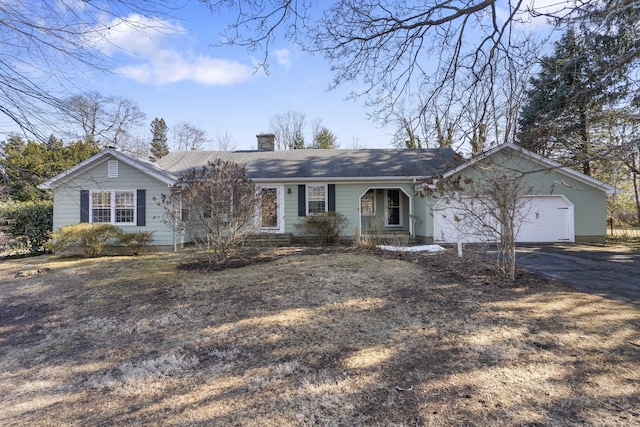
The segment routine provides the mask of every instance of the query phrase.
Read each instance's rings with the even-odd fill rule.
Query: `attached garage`
[[[546,158],[511,144],[502,144],[448,171],[437,181],[418,184],[415,189],[424,193],[427,218],[431,215],[432,221],[427,221],[424,227],[427,240],[432,234],[434,243],[472,243],[498,241],[501,230],[493,216],[487,213],[493,209],[490,202],[491,197],[517,197],[522,217],[517,222],[516,241],[520,243],[600,243],[605,241],[607,233],[606,224],[607,212],[606,208],[607,194],[619,193],[619,189]]]
[[[497,220],[487,212],[493,209],[489,200],[467,197],[463,197],[455,200],[443,198],[436,203],[434,209],[434,243],[474,243],[493,242],[499,239],[499,225]],[[522,243],[539,243],[574,242],[574,213],[573,204],[565,197],[560,195],[521,196],[518,204],[521,218],[517,221],[517,228],[516,241]]]

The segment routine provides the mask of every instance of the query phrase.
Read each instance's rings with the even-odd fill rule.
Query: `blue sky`
[[[156,117],[164,118],[169,128],[181,122],[188,122],[206,131],[210,138],[225,133],[232,137],[238,149],[256,149],[256,134],[268,131],[271,119],[277,114],[293,111],[305,114],[307,122],[305,138],[310,142],[312,122],[319,121],[336,135],[341,148],[390,148],[395,127],[391,125],[385,128],[368,119],[363,99],[347,100],[350,91],[356,88],[347,84],[329,92],[328,88],[333,77],[328,64],[322,57],[309,55],[279,41],[270,47],[270,74],[252,71],[258,60],[242,47],[212,47],[219,39],[229,17],[214,15],[197,0],[185,0],[183,8],[176,10],[171,18],[155,20],[134,15],[124,16],[119,20],[100,20],[101,26],[109,26],[109,32],[96,35],[95,45],[112,63],[112,73],[101,73],[76,63],[72,67],[62,59],[58,69],[67,71],[67,79],[52,86],[63,97],[82,92],[96,91],[105,96],[119,96],[133,99],[147,116],[146,125],[133,133],[140,139],[150,139],[149,123]],[[79,0],[68,0],[63,3],[81,14],[87,3]],[[0,127],[5,135],[10,132],[11,124],[6,117],[0,117]],[[47,84],[51,84],[56,75],[53,71],[37,77]],[[535,0],[536,9],[547,4],[562,5],[551,0]],[[34,14],[34,21],[47,19],[25,4],[25,9]],[[537,27],[543,19],[538,19],[533,25]],[[44,63],[38,71],[47,70]],[[27,65],[29,55],[24,55]],[[499,16],[504,12],[498,7]]]
[[[242,47],[232,48],[211,47],[218,39],[224,23],[197,2],[192,2],[176,13],[176,19],[154,23],[163,25],[163,29],[142,31],[125,24],[113,26],[109,38],[112,44],[101,44],[102,51],[115,61],[114,73],[94,75],[86,79],[83,89],[96,90],[105,95],[125,96],[134,99],[145,113],[149,122],[156,117],[164,118],[168,126],[183,121],[189,122],[206,131],[211,136],[225,132],[231,135],[237,143],[236,149],[254,149],[256,145],[256,134],[268,131],[271,118],[276,114],[292,111],[305,113],[308,125],[307,140],[311,138],[311,122],[318,120],[336,134],[341,148],[352,148],[355,142],[359,147],[376,148],[390,147],[393,129],[382,129],[368,119],[362,100],[346,100],[351,88],[345,86],[331,91],[327,90],[332,78],[328,64],[322,59],[276,44],[271,52],[269,76],[262,71],[253,74],[253,67],[257,59]]]

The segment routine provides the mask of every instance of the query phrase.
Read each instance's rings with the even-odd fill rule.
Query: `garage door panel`
[[[438,203],[434,209],[434,243],[476,243],[495,242],[498,238],[496,231],[498,227],[497,221],[489,215],[483,214],[483,203],[478,202],[474,203],[471,199],[455,200],[443,200]]]

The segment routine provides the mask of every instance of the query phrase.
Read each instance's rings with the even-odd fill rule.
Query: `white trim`
[[[137,225],[137,190],[125,189],[115,189],[111,190],[89,190],[89,204],[88,208],[89,212],[89,223],[96,223],[93,219],[93,193],[110,193],[110,222],[98,222],[101,224],[105,223],[120,226],[133,226]],[[133,193],[133,222],[116,222],[116,206],[115,199],[116,193]]]

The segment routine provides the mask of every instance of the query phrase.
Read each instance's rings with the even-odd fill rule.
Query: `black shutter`
[[[137,206],[137,210],[136,215],[137,219],[136,224],[139,226],[146,226],[146,190],[142,189],[136,190]]]
[[[328,184],[328,211],[335,211],[335,184]]]
[[[80,223],[89,223],[89,190],[80,190]]]
[[[306,186],[304,185],[298,185],[298,216],[306,216]]]

